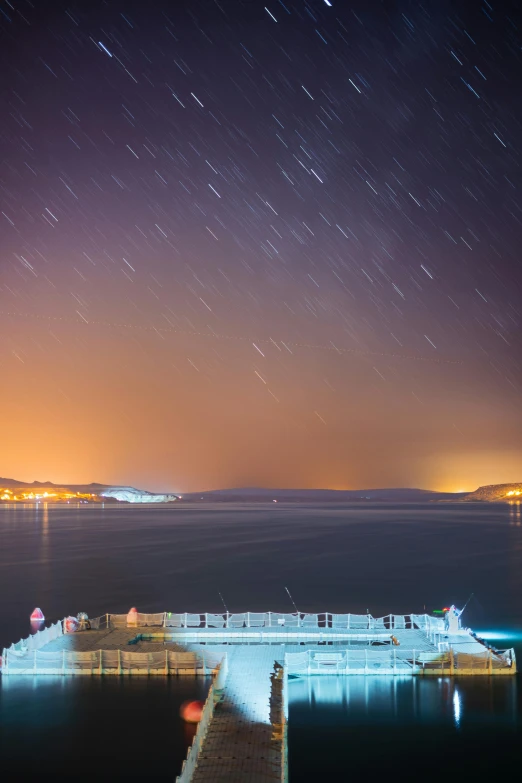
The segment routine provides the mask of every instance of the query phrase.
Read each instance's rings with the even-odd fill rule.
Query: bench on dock
[[[345,661],[345,653],[315,653],[313,656],[313,661],[319,664],[326,665],[336,665],[341,662]]]

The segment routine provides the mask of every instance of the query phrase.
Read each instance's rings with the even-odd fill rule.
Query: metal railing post
[[[169,653],[168,649],[165,649],[165,675],[168,676],[169,674]]]
[[[62,652],[62,675],[65,675],[66,671],[65,662],[65,656],[66,654],[64,649]],[[36,670],[36,650],[35,652],[35,672]]]
[[[185,612],[185,624],[184,626],[186,630],[188,626],[188,614],[189,613]]]
[[[118,669],[118,673],[120,676],[122,672],[121,665],[121,652],[119,648],[118,647],[117,654],[117,658],[118,664],[117,671]]]
[[[102,675],[103,673],[102,651],[101,649],[98,651],[99,657],[99,675]]]

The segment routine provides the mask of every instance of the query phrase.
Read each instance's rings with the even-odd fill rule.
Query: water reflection
[[[291,680],[289,684],[289,716],[288,731],[290,776],[293,783],[322,780],[381,780],[403,776],[407,780],[420,779],[424,781],[494,779],[519,767],[522,736],[516,677],[423,678],[333,677],[320,676]]]
[[[454,720],[457,727],[460,725],[461,709],[461,701],[459,691],[455,686],[453,697]]]
[[[0,677],[0,756],[4,774],[9,769],[18,769],[18,775],[4,775],[4,779],[43,780],[81,780],[89,773],[95,780],[175,780],[197,727],[185,724],[179,716],[180,705],[187,700],[206,700],[211,678],[203,677],[70,677],[39,676],[33,677]]]
[[[453,724],[457,728],[467,721],[517,724],[517,681],[516,677],[420,678],[374,677],[310,676],[289,680],[289,699],[290,721],[306,722],[315,720],[320,714],[321,723],[343,724],[380,723],[405,723],[412,722]]]

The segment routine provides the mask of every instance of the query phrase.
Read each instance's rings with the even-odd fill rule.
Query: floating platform
[[[375,619],[371,615],[250,613],[230,614],[141,614],[136,612],[125,615],[105,615],[90,621],[85,629],[65,634],[66,622],[59,622],[2,651],[2,676],[67,675],[156,675],[210,675],[214,677],[193,744],[177,783],[216,783],[260,783],[287,778],[286,745],[287,687],[288,677],[329,676],[395,676],[516,675],[516,659],[513,649],[501,651],[489,647],[468,629],[445,630],[444,620],[426,615],[392,615]]]

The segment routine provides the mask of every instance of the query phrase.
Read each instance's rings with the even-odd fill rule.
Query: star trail
[[[407,485],[450,490],[520,480],[522,465],[521,369],[522,247],[521,139],[522,17],[518,3],[382,2],[214,0],[45,4],[0,0],[1,113],[0,118],[0,395],[3,413],[0,473],[21,479],[134,484],[157,490],[186,491],[241,485],[348,488]]]

